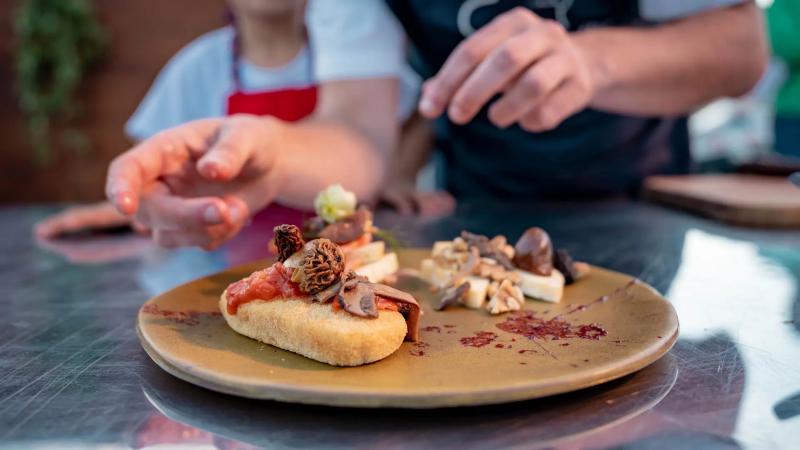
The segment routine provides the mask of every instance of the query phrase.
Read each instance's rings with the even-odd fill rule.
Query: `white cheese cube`
[[[394,252],[385,254],[382,258],[377,261],[361,266],[354,270],[359,275],[367,277],[370,282],[378,283],[388,276],[394,274],[399,268],[399,262],[396,254]]]
[[[553,269],[550,276],[542,276],[521,270],[516,271],[520,276],[520,288],[525,295],[532,298],[549,302],[556,303],[560,301],[563,295],[563,290],[565,281],[563,275],[557,270]]]
[[[453,245],[453,241],[438,241],[433,244],[431,256],[435,257],[440,255],[444,252],[450,249]]]
[[[385,241],[376,241],[357,247],[347,252],[345,255],[348,266],[356,267],[378,261],[385,255]]]
[[[473,276],[466,276],[463,281],[469,282],[470,286],[467,296],[464,301],[464,305],[469,308],[478,309],[483,308],[486,300],[490,280],[484,278]]]

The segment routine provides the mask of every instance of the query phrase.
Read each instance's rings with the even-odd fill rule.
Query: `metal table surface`
[[[209,253],[191,249],[168,251],[156,249],[143,238],[125,234],[83,236],[51,243],[36,243],[30,232],[31,225],[56,207],[5,207],[0,214],[0,449],[241,448],[490,448],[797,448],[800,426],[800,231],[738,229],[655,206],[635,203],[508,205],[463,205],[453,217],[437,221],[400,218],[390,213],[380,214],[377,221],[413,245],[428,245],[435,240],[450,238],[462,229],[514,238],[534,223],[549,230],[555,242],[588,262],[636,275],[664,293],[677,309],[681,325],[681,338],[669,354],[643,371],[598,387],[540,400],[489,407],[425,411],[335,409],[246,400],[207,391],[174,378],[157,367],[141,349],[135,331],[136,311],[147,298],[186,281],[265,254],[262,230],[255,224],[223,250]]]

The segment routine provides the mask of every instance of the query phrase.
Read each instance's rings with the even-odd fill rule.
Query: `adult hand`
[[[450,120],[457,124],[467,124],[497,93],[502,96],[490,106],[488,113],[490,121],[502,129],[518,122],[522,128],[532,132],[540,132],[554,128],[571,115],[587,106],[596,88],[586,58],[567,31],[557,22],[543,19],[528,9],[519,7],[499,16],[459,44],[436,75],[424,84],[419,110],[427,118],[439,117],[446,109]]]
[[[279,145],[264,145],[274,141],[279,124],[275,119],[245,115],[238,115],[225,118],[198,120],[164,131],[145,141],[115,159],[109,169],[105,194],[120,213],[130,216],[152,230],[153,240],[164,247],[195,246],[213,249],[237,233],[245,223],[251,212],[263,208],[271,201],[279,184]]]
[[[390,182],[381,189],[380,200],[394,209],[402,215],[408,215],[417,214],[422,217],[432,218],[448,216],[455,211],[456,203],[455,199],[446,191],[434,191],[432,192],[420,191],[411,183],[397,182]]]

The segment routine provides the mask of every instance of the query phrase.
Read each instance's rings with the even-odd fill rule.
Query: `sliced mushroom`
[[[551,240],[548,234],[542,229],[538,227],[531,227],[525,231],[515,245],[515,254],[513,262],[518,268],[543,276],[549,276],[553,268],[553,248]]]
[[[419,340],[419,317],[421,313],[419,306],[416,302],[410,303],[401,302],[397,304],[399,313],[400,312],[406,320],[407,328],[407,333],[406,338],[409,340],[414,342]]]
[[[470,289],[470,283],[465,281],[457,286],[450,287],[445,292],[439,304],[435,309],[438,310],[443,310],[449,306],[463,302],[467,295]]]
[[[321,303],[326,303],[337,295],[342,289],[342,283],[343,282],[339,281],[326,288],[319,292],[310,296],[315,301]]]
[[[316,216],[308,219],[303,223],[302,228],[302,233],[306,241],[318,238],[320,233],[327,225],[327,224],[322,217]]]
[[[569,253],[566,249],[558,249],[553,255],[553,266],[563,274],[565,279],[565,284],[569,285],[573,283],[578,279],[580,275],[575,263]]]
[[[355,272],[351,270],[346,273],[343,277],[344,282],[343,287],[344,290],[350,290],[354,288],[358,283],[367,283],[370,281],[365,276],[359,275],[355,273]]]
[[[365,283],[363,282],[359,284],[370,286],[376,295],[395,302],[398,307],[398,311],[403,315],[407,323],[407,338],[412,341],[418,341],[418,328],[419,318],[421,311],[418,303],[414,297],[407,293],[383,284],[371,283]]]
[[[367,208],[362,207],[349,216],[327,226],[319,232],[319,237],[326,238],[338,244],[345,244],[353,241],[361,237],[372,225],[372,214]]]
[[[375,293],[370,287],[362,283],[357,283],[351,290],[342,290],[337,297],[340,306],[346,311],[357,316],[371,318],[378,318],[378,311]]]
[[[412,295],[405,292],[383,284],[365,282],[360,284],[369,286],[377,295],[389,299],[419,306],[416,300]]]
[[[462,230],[461,237],[469,246],[473,246],[478,249],[480,256],[492,258],[505,268],[509,270],[513,270],[514,266],[508,256],[504,253],[502,249],[499,249],[490,244],[490,240],[485,236],[472,233]]]

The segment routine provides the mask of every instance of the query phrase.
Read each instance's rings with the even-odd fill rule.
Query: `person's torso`
[[[303,106],[304,114],[297,108],[294,101],[298,95],[304,98],[307,92],[314,89],[317,84],[313,72],[311,53],[307,47],[303,47],[293,59],[286,64],[275,68],[260,67],[235,54],[234,31],[232,27],[226,27],[209,35],[205,57],[199,58],[196,81],[200,86],[198,91],[208,93],[207,111],[197,112],[208,117],[215,117],[243,112],[262,115],[273,115],[288,121],[298,120],[313,112],[315,103],[309,106],[304,102]],[[230,101],[233,96],[246,99],[244,103],[231,106]]]
[[[444,117],[437,122],[437,138],[446,160],[446,187],[459,197],[501,197],[519,199],[611,195],[630,192],[646,174],[660,172],[682,171],[688,167],[688,141],[685,130],[685,120],[667,120],[656,118],[634,118],[587,109],[569,118],[554,130],[533,135],[516,126],[501,130],[489,122],[485,107],[474,120],[463,126],[457,126]],[[558,21],[572,32],[590,27],[627,25],[638,22],[637,2],[633,0],[599,1],[577,0],[444,0],[433,2],[425,0],[387,0],[404,26],[415,48],[419,70],[424,79],[434,75],[457,45],[475,30],[487,24],[495,17],[518,6],[527,7],[540,16]]]

